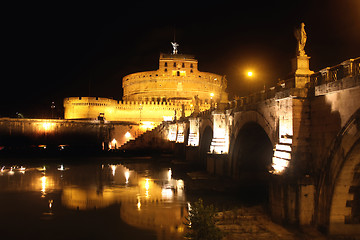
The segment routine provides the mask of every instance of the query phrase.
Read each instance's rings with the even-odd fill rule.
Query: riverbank
[[[217,214],[218,226],[225,234],[224,240],[241,240],[246,239],[253,240],[257,239],[278,240],[298,240],[309,239],[322,240],[329,239],[315,229],[311,227],[300,228],[296,226],[283,226],[272,221],[268,213],[267,204],[268,204],[266,187],[262,189],[258,189],[260,186],[255,183],[246,186],[228,178],[222,177],[216,177],[211,175],[204,171],[187,171],[184,178],[186,189],[186,195],[189,202],[196,202],[198,197],[202,198],[205,205],[214,205],[217,210]]]

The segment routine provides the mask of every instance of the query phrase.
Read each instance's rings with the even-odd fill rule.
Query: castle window
[[[165,67],[169,66],[167,64],[167,62],[165,62],[164,67]]]
[[[176,67],[176,62],[174,62],[173,65],[173,67]]]
[[[167,71],[166,67],[164,71],[167,72]]]
[[[191,68],[190,73],[193,73],[193,70]]]
[[[177,71],[177,76],[180,76],[180,71]]]
[[[191,68],[193,68],[193,64],[191,62],[190,67]]]
[[[185,66],[185,63],[182,63],[182,68],[186,67]]]

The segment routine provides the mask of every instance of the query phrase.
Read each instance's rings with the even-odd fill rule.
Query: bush
[[[216,212],[213,206],[214,205],[206,206],[203,205],[203,201],[204,200],[200,199],[192,205],[187,218],[187,223],[186,223],[188,230],[185,237],[189,239],[200,240],[209,240],[207,239],[216,240],[221,240],[223,236],[222,232],[216,225],[217,219],[216,221],[215,216]]]

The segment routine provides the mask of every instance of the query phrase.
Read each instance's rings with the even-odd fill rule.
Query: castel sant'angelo
[[[160,54],[159,65],[159,69],[154,71],[139,72],[128,75],[122,78],[123,94],[122,102],[111,98],[89,97],[70,97],[64,99],[64,119],[94,119],[103,118],[108,121],[127,121],[147,125],[151,128],[163,121],[170,121],[185,115],[189,116],[195,111],[204,111],[211,108],[211,106],[221,102],[227,102],[228,96],[225,91],[227,87],[227,82],[225,77],[214,73],[202,72],[198,70],[198,62],[193,55],[178,54],[177,43],[172,43],[173,47],[173,54]]]

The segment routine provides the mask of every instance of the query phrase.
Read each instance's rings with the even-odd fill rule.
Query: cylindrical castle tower
[[[140,72],[127,75],[123,79],[123,87],[124,93],[123,100],[130,101],[142,101],[173,102],[190,103],[196,95],[201,103],[218,102],[222,99],[227,99],[227,94],[225,91],[227,84],[226,77],[216,74],[198,71],[198,62],[192,55],[178,54],[160,54],[159,65],[159,69],[155,71]]]

